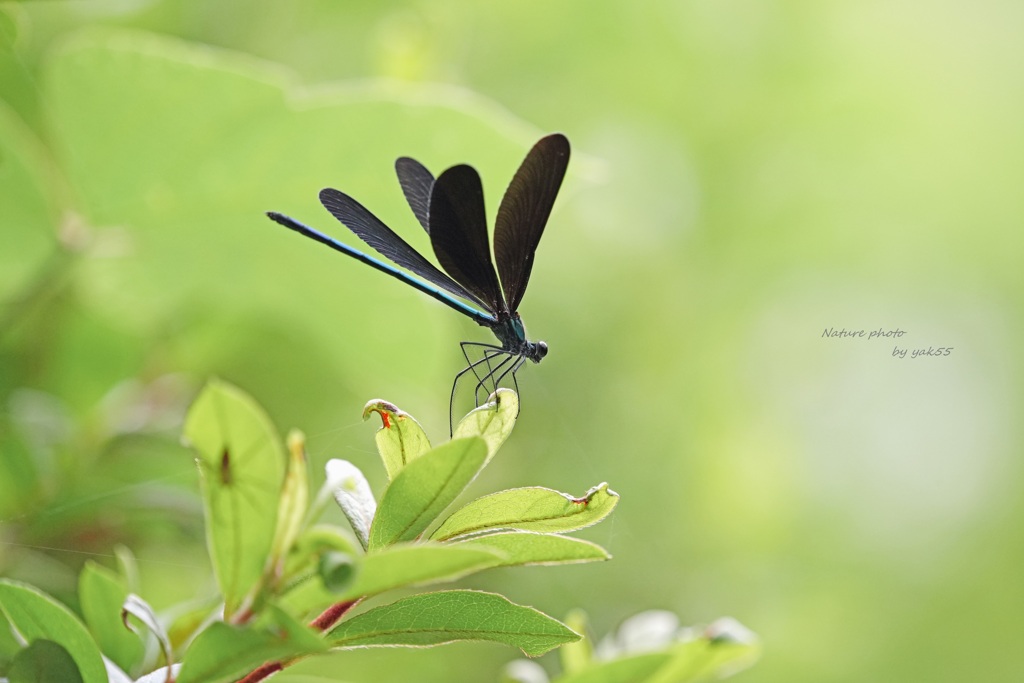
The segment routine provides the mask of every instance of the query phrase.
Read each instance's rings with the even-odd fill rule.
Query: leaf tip
[[[390,429],[392,419],[400,419],[404,417],[405,413],[399,409],[396,405],[382,399],[371,399],[364,407],[362,415],[364,421],[368,419],[372,413],[377,412],[381,419],[383,429]]]
[[[289,432],[286,442],[289,452],[293,458],[304,458],[306,449],[306,439],[305,434],[300,430],[294,429]]]

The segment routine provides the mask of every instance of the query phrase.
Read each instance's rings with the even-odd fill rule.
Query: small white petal
[[[339,459],[331,459],[325,464],[327,484],[364,549],[368,546],[370,528],[376,511],[376,503],[367,480],[360,470],[350,462]]]
[[[715,641],[734,643],[744,645],[752,645],[758,643],[758,636],[752,631],[733,618],[729,617],[723,617],[711,623],[705,630],[704,635],[708,638]]]
[[[166,667],[162,667],[136,680],[136,683],[165,683],[168,677],[168,672]],[[182,666],[180,663],[172,666],[170,674],[172,678],[176,677],[180,672]]]
[[[509,662],[504,668],[504,680],[510,683],[548,683],[549,679],[545,670],[538,663],[528,660],[519,659]]]
[[[649,610],[635,615],[622,622],[617,634],[617,640],[621,650],[627,653],[643,652],[660,648],[675,640],[679,627],[678,617],[674,613],[663,610]]]

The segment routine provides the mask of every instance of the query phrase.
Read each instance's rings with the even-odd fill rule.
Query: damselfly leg
[[[468,365],[457,373],[454,379],[450,399],[450,433],[453,433],[454,417],[454,400],[458,385],[465,375],[471,373],[476,381],[473,390],[475,407],[481,405],[491,393],[495,392],[503,379],[511,373],[515,390],[518,395],[518,385],[514,374],[522,364],[524,358],[505,349],[501,346],[477,342],[460,341],[460,347]],[[481,348],[483,357],[474,361],[470,356],[469,346]],[[500,361],[495,361],[499,356],[503,356]]]

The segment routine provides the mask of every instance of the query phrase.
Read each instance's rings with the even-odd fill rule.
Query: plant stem
[[[326,631],[339,621],[348,611],[363,599],[358,599],[336,603],[329,607],[310,623],[310,626],[322,632]],[[236,683],[257,683],[284,669],[290,662],[274,661],[261,665]]]
[[[344,615],[348,611],[362,600],[362,597],[358,599],[336,603],[332,605],[311,622],[310,626],[320,631],[326,631],[333,627]]]
[[[238,681],[238,683],[256,683],[264,680],[275,673],[282,671],[284,667],[282,663],[278,662],[270,662],[259,667]]]

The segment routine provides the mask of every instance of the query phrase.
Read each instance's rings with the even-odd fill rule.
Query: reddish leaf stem
[[[282,671],[284,667],[281,662],[270,662],[259,667],[251,672],[243,678],[238,681],[238,683],[256,683],[264,680],[273,674]]]
[[[362,598],[340,602],[334,604],[329,607],[311,622],[310,626],[320,631],[326,631],[331,628],[353,607],[360,602]]]

